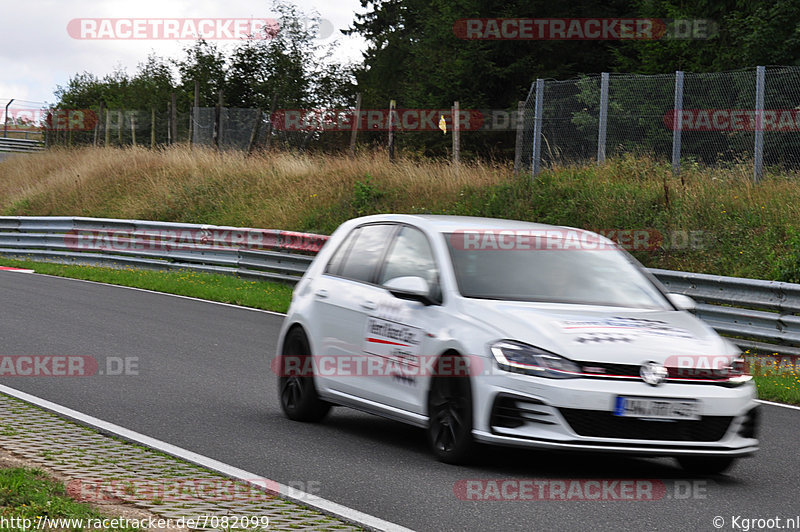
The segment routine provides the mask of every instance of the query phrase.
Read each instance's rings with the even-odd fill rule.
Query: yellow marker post
[[[439,122],[439,130],[440,128],[443,132],[443,134],[446,134],[446,123],[445,119],[443,115],[441,115]]]

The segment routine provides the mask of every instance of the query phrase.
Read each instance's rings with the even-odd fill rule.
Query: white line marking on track
[[[757,400],[757,402],[764,404],[786,408],[797,410],[800,410],[800,406],[791,405],[763,400]]]
[[[372,530],[392,532],[413,532],[412,530],[396,524],[345,506],[335,502],[287,486],[194,452],[102,420],[27,393],[0,384],[0,392],[72,419],[82,424],[91,426],[106,432],[215,471],[229,477],[263,489],[266,484],[278,490],[281,496],[299,504],[318,509],[324,513],[338,517],[346,521]]]

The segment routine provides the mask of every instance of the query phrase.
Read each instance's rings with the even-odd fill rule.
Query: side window
[[[339,273],[343,260],[351,246],[356,236],[360,232],[361,228],[357,228],[352,230],[335,252],[331,258],[325,269],[325,273],[333,275],[339,275]]]
[[[380,224],[362,226],[359,230],[352,245],[340,264],[338,275],[350,279],[366,282],[372,282],[375,270],[385,251],[386,246],[390,239],[392,232],[396,229],[396,225]]]
[[[418,276],[426,280],[431,288],[431,295],[435,300],[440,298],[439,276],[432,250],[426,237],[421,231],[404,225],[398,234],[388,255],[379,279],[380,285],[394,278],[408,276]]]

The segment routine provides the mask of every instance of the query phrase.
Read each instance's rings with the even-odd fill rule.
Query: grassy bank
[[[379,212],[439,213],[512,218],[600,230],[648,231],[647,249],[634,252],[646,266],[786,281],[800,281],[800,189],[795,176],[769,173],[758,187],[751,182],[751,167],[746,164],[714,169],[687,165],[681,177],[671,176],[670,165],[647,158],[625,157],[612,160],[603,166],[586,165],[566,166],[546,171],[533,183],[529,176],[515,177],[508,166],[488,163],[455,167],[446,162],[402,159],[391,165],[383,152],[364,153],[356,157],[275,153],[248,155],[179,146],[154,152],[143,148],[89,148],[57,150],[0,162],[0,213],[8,215],[74,215],[233,225],[330,233],[340,222],[355,216]]]

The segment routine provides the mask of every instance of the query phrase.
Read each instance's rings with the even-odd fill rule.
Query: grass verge
[[[278,312],[287,312],[291,298],[292,287],[281,283],[265,281],[251,281],[227,275],[197,272],[186,270],[165,272],[127,268],[121,269],[15,260],[0,258],[0,265],[34,270],[38,273],[100,282],[145,289]]]
[[[62,483],[51,480],[42,470],[27,468],[0,468],[0,517],[13,526],[5,529],[27,530],[36,528],[44,517],[52,519],[71,519],[88,521],[102,520],[108,517],[96,511],[87,504],[77,502],[67,496],[65,487]],[[139,529],[118,527],[114,530],[125,531],[134,531]]]
[[[800,405],[800,380],[795,376],[755,376],[754,379],[757,387],[759,399],[776,402],[795,405]]]

